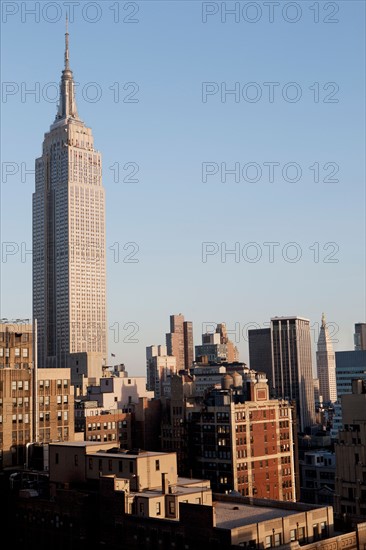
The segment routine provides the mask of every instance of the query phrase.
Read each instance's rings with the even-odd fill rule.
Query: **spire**
[[[66,24],[65,43],[65,70],[70,70],[69,61],[69,42],[68,23],[68,16],[66,12]]]
[[[322,316],[321,325],[324,329],[326,325],[325,315],[323,311]]]
[[[64,69],[62,72],[60,87],[60,96],[57,115],[56,113],[55,123],[63,119],[66,120],[71,118],[73,119],[80,120],[77,112],[75,97],[75,85],[72,72],[70,68],[69,59],[69,41],[68,22],[68,18],[66,14],[65,50],[64,59]]]

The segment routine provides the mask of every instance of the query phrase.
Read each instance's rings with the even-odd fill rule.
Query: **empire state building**
[[[78,116],[75,98],[75,84],[69,61],[69,35],[66,27],[65,42],[65,57],[60,86],[60,98],[56,118],[44,138],[42,156],[35,162],[35,192],[33,196],[33,317],[38,322],[38,367],[71,367],[72,383],[80,387],[83,376],[89,378],[101,376],[103,361],[106,357],[106,284],[105,193],[102,183],[102,172],[101,155],[94,147],[92,132]]]

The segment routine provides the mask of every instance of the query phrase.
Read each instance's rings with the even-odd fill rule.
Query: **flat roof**
[[[113,447],[113,444],[110,442],[86,441],[62,441],[58,442],[50,442],[49,445],[55,445],[69,447],[89,447],[98,446],[107,446]]]
[[[231,502],[215,501],[216,517],[216,527],[224,529],[232,529],[274,519],[285,517],[291,515],[302,513],[300,510],[291,510],[283,508],[273,508],[260,506],[241,504]]]
[[[132,451],[126,452],[124,451],[118,452],[96,451],[95,456],[101,457],[100,456],[112,458],[112,457],[121,459],[124,458],[131,459],[143,457],[161,456],[175,454],[173,453],[161,452],[147,451],[143,451],[143,450],[138,453],[133,453]]]
[[[282,321],[287,320],[292,320],[297,319],[307,321],[309,321],[310,320],[304,317],[298,316],[280,316],[278,317],[271,317],[271,321],[280,320]]]
[[[140,450],[140,452],[133,452],[133,448],[132,450],[122,450],[119,452],[110,452],[102,450],[96,450],[97,456],[115,457],[122,458],[131,458],[151,456],[159,456],[176,454],[172,452],[160,452]],[[52,442],[48,444],[69,447],[77,447],[81,448],[92,447],[101,447],[105,448],[108,447],[111,449],[116,448],[116,445],[111,442],[85,441],[69,441],[65,442]]]

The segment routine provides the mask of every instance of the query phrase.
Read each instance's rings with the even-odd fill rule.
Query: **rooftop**
[[[54,446],[75,447],[85,447],[83,448],[90,447],[99,447],[103,446],[107,447],[108,445],[111,446],[111,442],[85,441],[62,441],[58,442],[50,442],[49,444],[50,446]]]
[[[105,450],[107,451],[101,450],[96,452],[98,456],[109,457],[109,458],[113,457],[133,459],[133,458],[142,457],[162,456],[165,455],[172,454],[174,453],[160,452],[149,451],[141,450],[117,450],[116,451],[110,450]]]
[[[216,517],[216,527],[224,529],[232,529],[274,519],[285,517],[291,515],[300,513],[301,511],[282,508],[273,508],[261,506],[256,506],[243,504],[239,504],[234,502],[229,502],[215,501]]]

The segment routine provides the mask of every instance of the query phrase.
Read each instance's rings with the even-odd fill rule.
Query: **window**
[[[158,502],[156,504],[156,515],[161,515],[161,504],[162,503]]]
[[[69,396],[65,395],[63,397],[63,403],[66,404],[68,403],[68,397]]]
[[[11,388],[12,390],[16,390],[17,389],[17,385],[16,381],[12,381]]]
[[[68,421],[68,411],[64,411],[63,415],[65,423],[66,422]]]
[[[298,530],[298,539],[300,542],[305,540],[305,527],[299,527]]]
[[[55,453],[55,464],[59,464],[59,453]]]
[[[174,500],[170,500],[169,503],[169,514],[174,515],[175,515],[175,502]]]
[[[18,381],[18,390],[22,390],[23,388],[23,381]]]
[[[15,348],[15,357],[20,357],[20,348]]]
[[[274,536],[274,546],[277,547],[281,545],[281,540],[282,538],[281,533],[275,533]]]
[[[327,536],[327,526],[326,522],[321,522],[320,525],[320,533],[322,538],[326,538]]]
[[[60,388],[62,384],[62,383],[61,379],[58,379],[57,382],[57,387]]]
[[[78,456],[76,453],[74,456],[74,465],[77,466],[78,466]]]
[[[268,549],[266,548],[271,548],[271,536],[266,536],[265,539],[265,548]]]
[[[24,389],[25,391],[29,391],[29,381],[24,381]]]
[[[57,395],[57,404],[61,404],[62,402],[62,397],[61,395]]]
[[[88,464],[89,470],[92,470],[93,468],[93,458],[89,458],[88,460]]]
[[[23,348],[22,351],[22,357],[24,358],[28,357],[28,348]]]
[[[292,530],[290,530],[290,540],[291,542],[296,540],[296,530],[294,529]]]
[[[157,460],[155,462],[155,467],[156,471],[159,471],[160,469],[160,462],[161,461]]]
[[[46,388],[49,388],[50,384],[50,381],[49,380],[45,380],[44,383]]]
[[[0,357],[3,357],[4,355],[4,348],[0,347]]]

